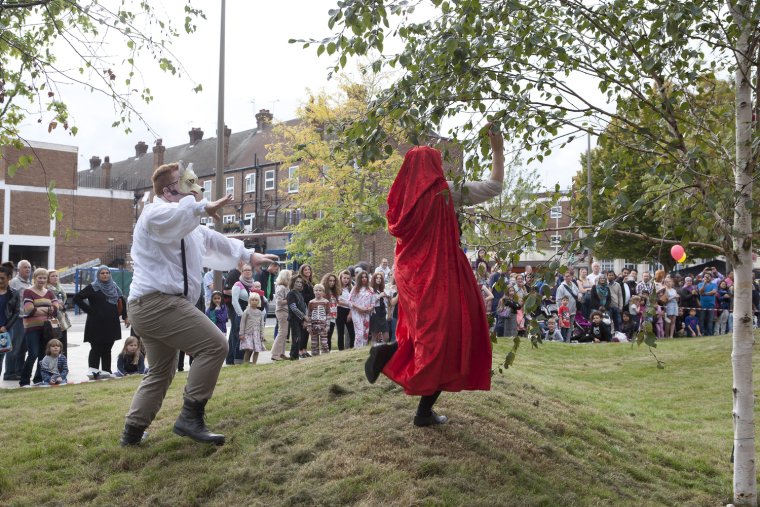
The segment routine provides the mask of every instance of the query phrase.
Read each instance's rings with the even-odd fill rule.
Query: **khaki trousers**
[[[285,354],[286,340],[289,328],[288,317],[288,312],[274,312],[278,322],[278,334],[275,338],[271,351],[271,356],[274,358]]]
[[[184,297],[155,292],[129,302],[128,313],[132,326],[143,341],[149,363],[149,370],[137,390],[126,418],[126,423],[139,428],[148,428],[160,409],[164,398],[177,370],[179,350],[184,351],[193,356],[193,363],[189,373],[183,396],[187,401],[198,402],[209,400],[212,396],[218,377],[228,351],[227,339],[211,320]]]

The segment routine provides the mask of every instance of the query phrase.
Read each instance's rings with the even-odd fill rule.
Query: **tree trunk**
[[[752,94],[748,53],[750,35],[753,29],[740,9],[747,8],[744,1],[733,3],[727,0],[728,7],[741,33],[737,40],[735,54],[738,66],[735,75],[736,97],[736,152],[735,187],[739,197],[734,218],[735,233],[732,252],[727,253],[734,267],[735,279],[733,343],[732,361],[733,373],[734,469],[734,501],[736,505],[757,506],[757,489],[754,433],[754,390],[752,361],[754,344],[751,297],[752,282],[751,235],[751,210],[745,206],[745,202],[751,199],[752,192],[751,141]]]

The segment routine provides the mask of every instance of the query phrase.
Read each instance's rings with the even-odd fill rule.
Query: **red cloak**
[[[427,147],[419,147],[409,151],[388,195],[389,209],[387,213],[389,232],[397,238],[394,267],[399,296],[399,313],[396,333],[399,349],[382,370],[386,376],[403,387],[408,395],[429,395],[437,391],[490,390],[490,371],[492,363],[492,352],[484,302],[469,261],[459,246],[459,228],[452,198],[442,192],[449,190],[443,172],[440,151]]]

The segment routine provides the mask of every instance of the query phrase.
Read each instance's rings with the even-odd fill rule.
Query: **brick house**
[[[23,149],[3,147],[2,169],[3,179],[0,183],[0,240],[2,244],[2,259],[17,262],[23,259],[29,260],[34,267],[57,268],[72,267],[100,257],[103,262],[117,265],[123,263],[127,246],[132,238],[133,192],[110,189],[111,185],[81,185],[77,178],[78,147],[29,141]],[[63,216],[60,222],[50,219],[46,191],[51,181],[55,181],[55,190]],[[19,169],[11,179],[8,173],[9,161],[18,160],[19,156],[31,156],[35,159],[28,169]],[[67,230],[77,234],[65,238]]]
[[[287,261],[286,248],[291,233],[282,229],[306,218],[301,210],[295,208],[290,196],[298,191],[298,183],[284,184],[297,170],[299,164],[286,165],[267,161],[267,145],[272,143],[272,114],[263,108],[256,116],[257,127],[233,134],[230,129],[224,129],[224,169],[225,191],[233,194],[233,201],[219,213],[225,223],[225,233],[245,241],[248,247],[260,251],[279,255],[282,263]],[[110,180],[116,187],[133,189],[135,202],[134,217],[136,221],[145,204],[154,197],[150,180],[153,171],[161,165],[182,160],[186,165],[191,163],[207,198],[215,196],[216,137],[204,138],[204,131],[193,127],[188,133],[188,143],[173,147],[165,147],[159,139],[149,155],[147,143],[139,142],[135,147],[135,156],[119,162],[100,164],[98,157],[92,157],[90,170],[80,172],[80,180]],[[385,231],[378,231],[364,238],[364,260],[374,267],[384,258],[393,259],[396,240]],[[284,122],[289,125],[296,125],[303,120],[295,119]],[[201,223],[213,226],[212,219],[202,218]]]

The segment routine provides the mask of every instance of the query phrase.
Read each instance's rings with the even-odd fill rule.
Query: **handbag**
[[[47,342],[53,339],[61,340],[60,339],[62,336],[62,331],[60,322],[56,319],[52,319],[45,320],[44,327],[44,337]]]
[[[65,331],[72,327],[72,325],[68,316],[67,313],[63,312],[62,311],[60,319],[61,331]]]
[[[12,343],[10,335],[8,332],[0,333],[0,354],[8,353],[12,351]]]
[[[123,298],[119,297],[117,301],[117,308],[118,314],[120,317],[123,313]]]
[[[510,317],[511,313],[511,308],[507,306],[505,306],[497,315],[503,318],[507,318]]]

